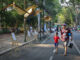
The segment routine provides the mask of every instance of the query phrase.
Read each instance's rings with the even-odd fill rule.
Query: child
[[[55,47],[55,51],[53,52],[57,53],[58,49],[58,40],[60,39],[58,35],[58,33],[57,31],[54,37],[53,36]]]
[[[18,46],[18,44],[14,31],[14,29],[12,29],[11,32],[11,36],[12,42],[12,46],[16,46],[14,45]]]

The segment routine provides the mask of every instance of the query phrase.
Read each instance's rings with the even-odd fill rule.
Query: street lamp
[[[51,19],[51,16],[44,16],[44,18],[43,19],[47,22],[51,21],[52,17]]]
[[[18,13],[18,14],[23,15],[24,13],[24,42],[26,42],[26,21],[27,19],[26,18],[33,13],[33,12],[37,6],[35,5],[30,6],[26,9],[24,10],[19,7],[14,4],[16,3],[13,3],[13,6]]]
[[[26,34],[27,36],[26,29],[26,19],[33,11],[33,9],[31,8],[27,11],[28,12],[24,14],[24,42],[26,42]]]
[[[35,5],[33,5],[24,10],[27,12],[24,14],[24,42],[26,42],[26,21],[27,19],[26,18],[33,13],[34,9],[38,6]]]
[[[13,8],[19,13],[17,14],[23,15],[24,13],[24,42],[26,42],[26,34],[27,36],[26,29],[26,19],[29,15],[33,13],[33,10],[37,7],[35,5],[31,6],[24,10],[19,7],[15,5],[15,2],[13,2]]]
[[[50,22],[50,33],[51,31],[51,18],[52,20],[51,16],[44,16],[44,18],[43,18],[46,22]]]
[[[33,12],[37,6],[35,5],[33,5],[24,10],[24,9],[21,8],[15,4],[15,2],[12,3],[14,4],[11,4],[6,7],[1,10],[3,10],[9,7],[13,6],[13,9],[15,9],[19,15],[23,15],[24,13],[24,36],[25,34],[24,40],[26,43],[26,19],[29,15],[33,13]]]

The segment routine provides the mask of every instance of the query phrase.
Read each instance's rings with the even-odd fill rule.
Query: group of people
[[[59,36],[58,31],[56,31],[55,36],[53,38],[54,40],[55,50],[56,54],[58,51],[58,47],[59,41],[58,43],[59,38],[63,43],[64,49],[64,56],[68,55],[67,54],[67,47],[70,39],[72,42],[72,33],[70,29],[68,28],[67,28],[66,24],[63,24],[61,29],[60,34],[62,36]]]
[[[29,30],[27,30],[27,40],[30,40],[32,36],[33,36],[35,40],[37,40],[38,34],[37,30],[35,29],[34,31],[31,26]],[[18,47],[18,42],[16,37],[15,30],[13,27],[11,30],[11,34],[12,46],[13,46],[17,45]]]
[[[29,30],[27,30],[28,41],[30,37],[31,39],[31,35],[32,36],[37,40],[38,33],[36,29],[35,30],[33,29],[32,28],[31,26]]]

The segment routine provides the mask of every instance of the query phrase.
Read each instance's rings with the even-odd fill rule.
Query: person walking
[[[54,51],[56,54],[58,51],[58,40],[60,39],[58,35],[58,32],[56,32],[54,38],[53,36],[55,48]]]
[[[71,34],[72,36],[72,34],[69,28],[66,28],[66,24],[65,23],[62,27],[61,34],[61,40],[62,40],[64,44],[64,48],[65,52],[64,50],[64,56],[68,55],[67,54],[67,48],[69,40],[69,36],[70,34],[71,38],[72,41],[72,37]]]
[[[70,31],[67,27],[66,29],[66,25],[65,23],[62,27],[61,34],[61,40],[62,40],[64,44],[64,48],[65,52],[64,50],[64,56],[68,55],[67,54],[67,48],[69,40],[69,35]],[[72,33],[70,34],[72,35]],[[72,36],[70,37],[72,38]]]
[[[67,51],[68,39],[67,41],[68,37],[66,35],[67,31],[65,23],[62,27],[61,34],[61,40],[63,41],[64,45],[64,51],[65,49],[64,55],[66,56],[67,55]]]
[[[12,46],[18,46],[18,42],[16,38],[15,31],[14,29],[11,29],[11,34]]]

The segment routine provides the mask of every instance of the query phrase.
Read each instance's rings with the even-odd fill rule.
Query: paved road
[[[73,32],[73,39],[79,48],[80,50],[80,32]]]
[[[67,56],[63,56],[64,50],[63,45],[61,41],[59,41],[59,47],[58,54],[54,54],[53,49],[54,51],[54,45],[53,44],[54,42],[52,36],[53,38],[53,34],[51,34],[50,39],[48,39],[44,41],[41,43],[38,42],[37,44],[37,42],[33,44],[26,45],[22,47],[16,49],[1,56],[0,55],[0,60],[80,60],[80,56],[79,53],[75,47],[75,45],[71,50],[69,47],[68,50],[67,54],[69,54]],[[76,37],[78,33],[74,33],[75,38],[74,36],[74,43],[76,39]],[[80,38],[77,37],[77,38],[79,42]],[[78,48],[79,50],[80,48],[78,46],[77,46]],[[78,42],[75,43],[76,45],[78,45],[76,43]]]

